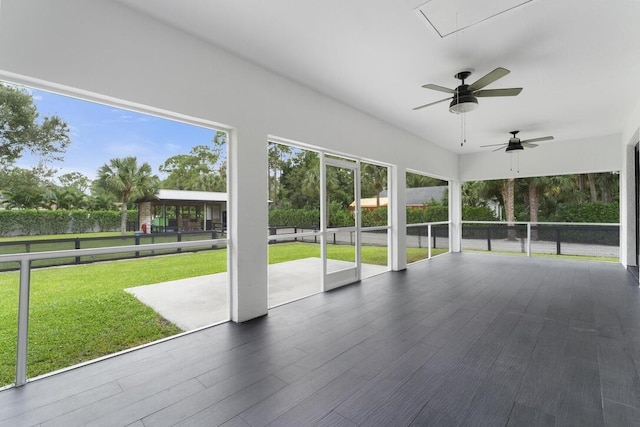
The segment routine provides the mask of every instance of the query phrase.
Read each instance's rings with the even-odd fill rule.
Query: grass
[[[28,365],[28,376],[32,377],[179,333],[180,329],[168,322],[151,309],[123,290],[130,287],[226,271],[226,251],[221,250],[89,265],[42,269],[32,271]],[[17,272],[0,273],[0,343],[0,385],[13,382],[15,367],[18,289],[19,276]]]

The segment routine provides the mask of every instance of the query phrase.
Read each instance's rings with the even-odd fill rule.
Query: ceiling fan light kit
[[[519,143],[512,143],[510,142],[507,146],[505,150],[505,152],[510,153],[514,151],[520,150],[524,150],[523,146]]]

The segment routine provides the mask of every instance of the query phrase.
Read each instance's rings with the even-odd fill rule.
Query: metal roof
[[[189,201],[212,202],[227,202],[227,193],[217,192],[196,191],[186,190],[180,190],[160,189],[154,199],[160,201]]]

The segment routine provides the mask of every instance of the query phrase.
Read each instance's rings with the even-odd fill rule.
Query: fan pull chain
[[[516,159],[516,167],[518,175],[520,173],[519,162],[519,152],[517,152],[515,153]],[[510,161],[510,171],[513,172],[513,160],[514,154],[510,154],[512,155],[509,155]]]
[[[460,113],[461,119],[461,147],[463,147],[466,142],[466,114],[462,113],[461,115]]]

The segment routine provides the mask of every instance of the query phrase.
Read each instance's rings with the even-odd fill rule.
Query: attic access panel
[[[425,19],[435,30],[441,38],[443,38],[501,14],[509,11],[535,0],[430,0],[416,9],[417,14]]]

